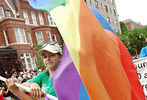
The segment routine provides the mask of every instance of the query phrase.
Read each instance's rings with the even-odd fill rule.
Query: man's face
[[[47,51],[43,51],[43,59],[44,63],[46,66],[48,70],[56,70],[61,59],[61,56],[59,54],[55,53],[51,53]]]
[[[14,72],[13,75],[15,78],[17,76],[17,72]]]

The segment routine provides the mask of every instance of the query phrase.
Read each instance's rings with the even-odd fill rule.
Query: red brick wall
[[[2,30],[0,30],[0,46],[5,46],[6,45],[4,35]]]

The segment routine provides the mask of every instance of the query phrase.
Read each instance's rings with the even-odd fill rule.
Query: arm
[[[1,88],[0,86],[0,96],[2,96],[4,91],[4,87]]]
[[[31,82],[33,83],[26,82],[22,84],[25,86],[30,87],[31,91],[32,92],[30,92],[32,96],[39,98],[41,98],[42,93],[41,90],[40,86],[36,83]],[[20,90],[22,90],[21,88]]]
[[[22,91],[21,92],[17,86],[16,88],[15,81],[12,79],[8,79],[7,81],[6,79],[6,84],[11,92],[15,94],[13,95],[15,95],[21,99],[22,100],[37,100],[37,99],[30,96],[26,94]]]

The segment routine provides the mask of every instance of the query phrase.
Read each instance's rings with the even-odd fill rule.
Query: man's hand
[[[4,87],[0,87],[0,96],[2,96],[4,91]]]
[[[31,91],[32,92],[30,92],[33,97],[35,98],[39,98],[40,99],[42,94],[40,86],[36,83],[31,83],[30,85]]]
[[[6,84],[8,88],[11,92],[15,92],[19,91],[19,89],[15,84],[16,80],[14,79],[7,79],[6,82]]]

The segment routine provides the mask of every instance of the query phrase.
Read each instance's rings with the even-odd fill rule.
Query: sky
[[[117,12],[119,16],[119,20],[122,21],[127,19],[131,19],[136,22],[140,22],[142,25],[147,25],[147,0],[115,0],[117,11]]]

